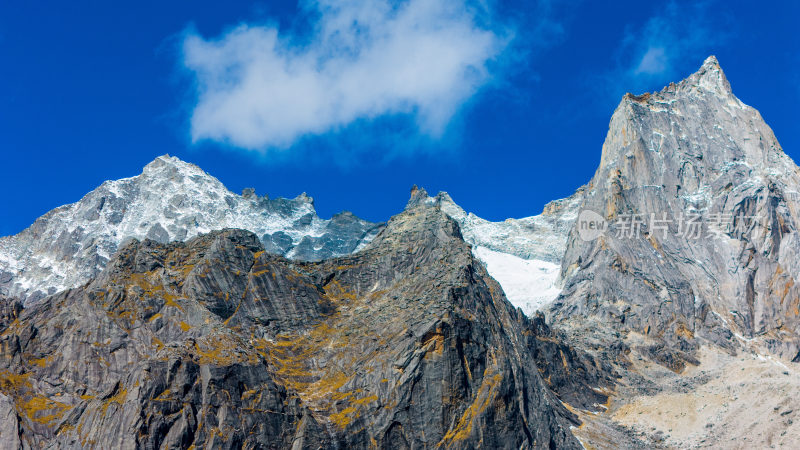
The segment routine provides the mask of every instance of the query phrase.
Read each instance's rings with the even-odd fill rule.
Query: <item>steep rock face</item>
[[[436,205],[422,202],[395,217],[376,239],[356,254],[315,263],[291,261],[265,252],[257,236],[241,229],[213,232],[182,243],[132,242],[123,247],[101,275],[87,285],[51,296],[23,310],[9,307],[0,338],[0,414],[9,417],[0,430],[9,446],[69,446],[241,448],[419,448],[423,447],[476,448],[580,447],[567,428],[576,422],[541,377],[536,354],[567,352],[563,364],[541,369],[558,381],[574,364],[585,365],[584,372],[594,373],[595,362],[587,362],[564,347],[554,347],[554,337],[543,323],[532,323],[507,302],[501,290],[463,240],[458,225]],[[555,391],[566,398],[600,379],[589,377],[586,385],[558,382]]]
[[[595,412],[602,411],[600,406],[607,402],[609,397],[603,392],[610,392],[615,386],[619,377],[606,354],[601,359],[568,344],[568,337],[546,325],[544,314],[538,312],[531,318],[524,317],[523,324],[529,349],[543,378],[553,392],[565,403],[581,410]]]
[[[15,297],[30,302],[64,289],[79,286],[100,272],[113,254],[126,239],[151,239],[163,243],[175,240],[185,240],[202,233],[225,228],[242,228],[256,233],[268,252],[304,260],[317,260],[350,253],[373,238],[383,225],[364,221],[346,212],[327,220],[320,219],[315,212],[312,199],[304,194],[292,199],[257,197],[252,189],[246,189],[242,196],[231,193],[216,179],[195,166],[170,156],[162,156],[147,165],[141,174],[135,177],[106,182],[76,203],[60,207],[47,213],[18,235],[0,238],[0,294]]]
[[[604,234],[581,236],[581,218],[573,227],[562,266],[565,288],[552,311],[554,322],[581,324],[589,330],[597,325],[641,333],[666,344],[648,349],[655,359],[679,371],[691,358],[700,338],[730,348],[736,341],[763,347],[790,358],[797,354],[800,319],[800,288],[796,283],[800,268],[800,243],[798,236],[800,170],[784,152],[758,112],[735,98],[717,60],[710,56],[696,74],[657,93],[638,96],[626,95],[612,117],[599,167],[586,192],[582,211],[591,210],[608,223]]]
[[[437,205],[459,224],[465,241],[472,245],[475,256],[485,264],[491,276],[499,282],[509,300],[531,317],[538,309],[543,309],[560,294],[559,277],[560,263],[566,248],[568,235],[577,217],[579,208],[583,200],[584,188],[580,188],[576,193],[565,199],[550,202],[540,215],[517,219],[508,219],[502,222],[491,222],[465,211],[453,201],[447,193],[441,191],[436,197],[429,197],[423,189],[417,190],[411,202],[424,202]]]

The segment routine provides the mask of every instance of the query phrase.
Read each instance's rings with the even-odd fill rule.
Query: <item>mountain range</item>
[[[260,197],[250,188],[237,196],[198,167],[167,155],[155,159],[136,177],[106,182],[77,202],[48,212],[22,233],[0,239],[0,427],[0,447],[7,448],[586,448],[792,445],[800,436],[792,417],[799,410],[800,363],[800,242],[797,231],[800,209],[800,172],[756,110],[736,98],[717,60],[712,56],[691,76],[656,93],[625,96],[613,114],[595,176],[570,197],[549,203],[539,215],[493,223],[465,211],[445,192],[432,196],[415,185],[404,209],[385,223],[371,223],[346,212],[322,220],[306,193],[292,199]]]
[[[77,202],[54,209],[38,219],[29,228],[14,236],[0,238],[0,295],[13,296],[29,303],[64,289],[79,286],[100,273],[117,250],[127,239],[149,239],[164,243],[177,240],[185,240],[204,233],[225,228],[242,228],[256,233],[267,251],[293,258],[313,261],[351,253],[376,236],[383,226],[359,219],[347,211],[326,220],[318,218],[311,198],[304,193],[293,199],[258,197],[252,189],[245,189],[241,196],[226,189],[222,183],[196,166],[167,155],[157,158],[145,167],[140,175],[120,180],[107,181]]]

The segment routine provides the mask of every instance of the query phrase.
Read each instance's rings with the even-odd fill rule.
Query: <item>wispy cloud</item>
[[[411,118],[418,133],[435,138],[442,135],[453,117],[463,105],[493,78],[492,61],[501,54],[514,33],[497,24],[484,2],[436,0],[409,0],[402,2],[383,0],[307,0],[300,8],[312,22],[311,35],[282,34],[276,25],[241,25],[216,38],[209,39],[189,31],[183,42],[183,63],[195,79],[197,92],[191,118],[191,136],[193,141],[211,140],[246,149],[260,151],[290,147],[304,137],[339,131],[353,124],[394,115],[405,115]]]
[[[628,29],[620,45],[618,55],[618,65],[606,76],[611,90],[618,96],[620,90],[639,92],[657,89],[671,81],[676,81],[698,67],[702,61],[727,39],[727,34],[719,28],[719,21],[725,19],[716,12],[711,12],[713,1],[697,2],[687,2],[669,1],[660,13],[649,18],[641,27]]]

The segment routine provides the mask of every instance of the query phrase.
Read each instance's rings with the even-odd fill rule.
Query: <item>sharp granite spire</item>
[[[800,241],[797,230],[800,219],[800,170],[782,150],[775,136],[757,111],[737,99],[715,57],[709,57],[695,74],[656,93],[638,96],[626,95],[612,117],[600,165],[589,186],[582,209],[594,211],[609,222],[609,232],[594,241],[584,242],[573,227],[562,266],[565,287],[553,310],[556,321],[579,322],[590,328],[601,322],[623,330],[636,331],[666,344],[683,356],[661,355],[662,360],[680,367],[705,340],[729,347],[738,335],[742,342],[791,358],[800,352],[800,319],[796,305],[800,304]],[[689,221],[699,222],[690,234],[686,231]],[[631,221],[643,222],[638,227],[624,228]]]

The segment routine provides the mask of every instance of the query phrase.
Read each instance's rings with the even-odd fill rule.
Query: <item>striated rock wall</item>
[[[552,308],[553,322],[579,327],[588,325],[640,333],[665,344],[648,349],[655,359],[677,370],[691,360],[699,342],[709,341],[730,349],[743,345],[755,346],[791,359],[800,351],[800,287],[796,284],[800,269],[800,242],[797,231],[800,209],[800,170],[785,153],[757,111],[736,99],[715,57],[710,57],[696,74],[657,93],[640,96],[626,95],[613,115],[599,167],[586,192],[582,210],[591,210],[608,223],[607,232],[593,240],[583,240],[578,224],[572,229],[561,269],[566,287]],[[631,227],[631,220],[644,222]],[[689,221],[701,224],[693,229]]]

